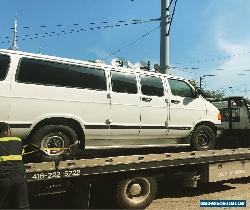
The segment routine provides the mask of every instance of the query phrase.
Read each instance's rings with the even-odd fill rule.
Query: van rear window
[[[1,81],[5,79],[9,68],[10,58],[9,56],[5,55],[0,55],[0,81]]]
[[[35,84],[56,86],[87,89],[100,90],[106,90],[106,79],[104,70],[100,69],[82,66],[61,63],[34,59],[23,58],[20,63],[17,78],[16,78],[18,82]]]

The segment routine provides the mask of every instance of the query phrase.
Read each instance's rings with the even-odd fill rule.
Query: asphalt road
[[[197,189],[193,188],[185,188],[178,185],[178,183],[169,183],[165,180],[160,180],[158,187],[159,187],[158,192],[157,198],[153,202],[147,209],[150,210],[157,209],[157,210],[161,209],[168,210],[190,210],[213,209],[232,209],[230,210],[237,209],[250,209],[250,177],[247,178],[237,179],[225,182],[215,183],[209,183]],[[208,199],[215,200],[225,200],[229,199],[240,200],[247,200],[247,208],[202,208],[198,205],[200,205],[200,200],[210,200]]]

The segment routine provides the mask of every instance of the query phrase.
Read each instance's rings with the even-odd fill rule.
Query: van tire
[[[157,192],[157,185],[156,178],[154,177],[132,177],[130,178],[126,178],[119,181],[116,186],[115,193],[115,197],[119,208],[126,209],[144,209],[151,204],[155,197]],[[134,192],[132,188],[132,187],[134,187]]]
[[[40,128],[36,131],[31,140],[30,143],[35,145],[41,149],[40,160],[45,161],[61,160],[62,156],[67,151],[63,150],[62,150],[58,152],[54,149],[54,154],[52,154],[45,148],[67,148],[78,140],[78,137],[76,133],[71,127],[64,125],[47,125],[45,126]]]
[[[192,149],[200,151],[204,151],[208,150],[215,149],[216,142],[215,139],[215,134],[212,128],[206,125],[199,125],[199,126],[195,128],[192,134],[190,143]]]

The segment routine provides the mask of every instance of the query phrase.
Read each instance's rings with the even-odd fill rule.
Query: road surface
[[[159,185],[159,189],[158,194],[156,200],[146,209],[149,210],[161,209],[168,210],[189,210],[212,209],[210,208],[200,208],[199,204],[200,200],[204,200],[209,199],[213,200],[222,199],[220,200],[226,199],[247,200],[247,208],[226,208],[231,210],[236,209],[250,209],[250,177],[245,178],[233,180],[222,183],[210,183],[205,185],[198,189],[187,188],[181,187],[173,183],[171,184],[164,181],[166,180],[160,180]],[[226,209],[224,208],[211,208],[214,209]]]

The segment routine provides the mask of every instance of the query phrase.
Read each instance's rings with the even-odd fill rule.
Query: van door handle
[[[171,100],[171,103],[175,104],[179,104],[181,102],[178,100]]]
[[[142,97],[142,101],[149,102],[153,99],[152,98],[144,97]]]

